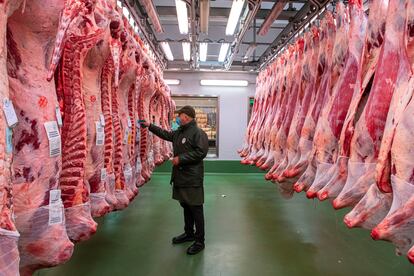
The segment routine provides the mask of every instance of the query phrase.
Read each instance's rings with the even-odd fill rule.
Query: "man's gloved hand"
[[[142,128],[146,128],[150,126],[150,123],[149,123],[144,120],[139,120],[138,122]]]
[[[179,157],[177,156],[175,156],[171,161],[174,166],[180,165],[179,164]]]

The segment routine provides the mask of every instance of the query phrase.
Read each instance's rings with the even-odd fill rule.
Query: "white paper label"
[[[132,176],[132,169],[130,165],[131,164],[127,164],[125,167],[124,172],[124,176],[127,182],[129,182],[131,180]]]
[[[105,119],[103,114],[100,114],[100,122],[101,126],[105,126]]]
[[[104,133],[104,129],[99,121],[97,121],[96,123],[95,121],[96,129],[96,144],[97,146],[101,146],[104,145],[105,134]]]
[[[53,157],[61,155],[61,139],[58,126],[56,121],[48,121],[50,122],[45,122],[44,124],[49,142],[49,149],[50,157]]]
[[[140,157],[137,157],[136,164],[136,168],[135,172],[138,173],[140,173],[142,168],[142,166]]]
[[[6,128],[6,151],[7,153],[11,153],[13,152],[12,135],[13,133],[11,128],[7,127]]]
[[[61,201],[61,191],[60,189],[56,189],[54,190],[50,190],[49,203],[50,205],[54,204],[62,202]]]
[[[132,124],[131,119],[128,115],[127,122],[128,128],[132,128]]]
[[[102,168],[101,170],[101,174],[100,178],[101,176],[101,181],[106,181],[107,176],[107,172],[106,168]]]
[[[60,127],[64,124],[63,123],[61,115],[60,108],[57,106],[55,110],[56,114],[56,117],[59,128]]]
[[[60,206],[55,205],[51,205],[49,211],[49,225],[60,224],[63,222],[63,208],[59,205]]]
[[[129,132],[129,128],[125,128],[123,143],[124,144],[128,144]]]
[[[7,98],[3,99],[3,110],[6,118],[7,124],[9,127],[13,127],[14,126],[18,123],[18,119],[12,102],[8,99]]]

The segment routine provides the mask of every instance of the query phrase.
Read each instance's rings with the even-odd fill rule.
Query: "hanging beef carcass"
[[[361,73],[360,90],[356,90],[353,102],[346,118],[340,141],[341,155],[350,157],[347,167],[343,167],[339,168],[337,177],[332,178],[325,188],[328,197],[338,197],[334,199],[333,205],[336,209],[348,206],[354,206],[364,195],[367,191],[370,185],[375,184],[374,173],[383,131],[393,90],[384,88],[385,74],[391,78],[394,70],[390,68],[394,64],[386,64],[392,51],[381,51],[384,39],[385,25],[387,16],[388,4],[388,0],[381,1],[371,1],[367,32],[366,36],[362,70]],[[342,190],[340,186],[344,184],[344,180],[346,180]],[[336,194],[340,191],[339,195]]]
[[[336,164],[330,172],[331,176],[325,187],[318,192],[318,199],[323,200],[330,198],[335,198],[344,187],[348,174],[348,162],[351,151],[351,142],[356,141],[352,145],[353,153],[358,155],[369,163],[371,158],[375,158],[378,153],[385,122],[392,93],[386,90],[380,89],[381,85],[373,77],[379,56],[379,52],[383,39],[382,34],[385,24],[387,2],[381,1],[375,1],[376,6],[371,4],[372,11],[365,40],[365,46],[361,64],[355,78],[354,93],[341,133],[339,144],[339,156]],[[358,166],[358,169],[367,168],[371,167],[369,174],[373,174],[373,166],[368,165]],[[380,67],[385,68],[385,64],[379,64]],[[373,90],[371,88],[374,80]],[[355,175],[354,170],[351,174]]]
[[[312,143],[315,130],[319,117],[320,111],[322,109],[325,97],[326,87],[330,86],[330,82],[333,44],[335,39],[335,28],[333,16],[330,12],[327,12],[322,22],[322,27],[320,33],[320,48],[317,67],[318,75],[321,79],[316,81],[315,89],[317,88],[310,107],[306,116],[300,135],[298,147],[298,155],[296,159],[289,163],[282,176],[289,178],[300,176],[307,165],[308,160],[312,150]],[[295,191],[300,192],[298,185],[294,185]]]
[[[0,274],[7,276],[19,275],[19,255],[17,242],[19,237],[15,224],[13,216],[13,207],[11,173],[12,152],[13,148],[11,139],[12,131],[9,127],[4,113],[1,111],[0,120],[0,132],[3,133],[0,140],[1,153],[0,155],[1,165],[0,192],[1,198],[0,207]],[[0,73],[0,95],[2,103],[9,103],[9,86],[7,60],[10,53],[7,44],[7,22],[8,18],[13,12],[19,8],[23,1],[13,1],[5,0],[0,3],[1,12],[0,15]]]
[[[48,70],[45,60],[49,60],[52,54],[54,38],[59,24],[59,12],[64,8],[64,1],[42,1],[32,0],[27,2],[25,7],[18,10],[9,18],[7,36],[8,62],[8,73],[10,85],[10,97],[16,110],[18,121],[17,125],[13,128],[13,147],[12,179],[14,194],[14,201],[16,220],[16,225],[21,235],[19,243],[21,274],[31,274],[36,269],[60,264],[68,260],[72,254],[73,245],[68,238],[66,230],[60,190],[59,179],[62,166],[59,125],[61,125],[59,105],[54,82],[47,82],[46,77]]]
[[[336,6],[336,26],[335,41],[332,53],[332,64],[330,73],[327,81],[325,93],[323,93],[324,97],[322,107],[319,113],[319,118],[316,126],[315,127],[315,132],[313,138],[313,142],[314,144],[317,138],[321,136],[319,132],[324,129],[319,125],[323,124],[321,120],[324,116],[328,116],[329,107],[331,106],[334,95],[334,89],[343,71],[348,51],[349,35],[349,19],[348,10],[342,2],[338,2]],[[309,155],[309,158],[306,169],[294,185],[294,189],[298,192],[309,189],[315,179],[317,163],[316,154],[317,153],[315,144],[313,146],[312,151]]]
[[[367,192],[349,214],[345,216],[344,221],[348,227],[360,227],[371,229],[377,225],[386,215],[389,212],[392,199],[392,193],[384,193],[378,188],[387,186],[380,184],[382,179],[389,179],[390,175],[384,177],[388,173],[382,171],[383,165],[388,161],[396,127],[401,119],[412,93],[407,85],[411,70],[410,61],[405,53],[407,47],[404,41],[408,30],[404,30],[405,22],[405,1],[394,0],[390,0],[387,16],[387,20],[383,46],[381,51],[379,64],[384,64],[378,68],[375,77],[378,81],[378,88],[381,93],[392,94],[392,97],[385,125],[378,156],[377,170],[381,168],[382,174],[377,171],[377,185],[371,185]],[[393,70],[387,70],[387,68],[393,68]],[[391,163],[387,166],[391,167]]]
[[[122,178],[124,182],[124,189],[130,202],[138,193],[138,189],[135,185],[135,180],[133,177],[133,163],[131,163],[130,151],[130,147],[132,143],[132,139],[134,135],[132,118],[130,117],[129,104],[133,102],[135,91],[136,73],[138,65],[136,58],[136,45],[131,35],[125,30],[122,35],[125,36],[122,48],[120,77],[118,94],[112,96],[118,98],[119,108],[118,116],[119,116],[121,131],[121,151],[115,153],[115,156],[120,155],[121,160],[120,161]]]
[[[62,198],[65,208],[66,225],[69,237],[75,241],[88,239],[96,231],[97,223],[91,218],[88,186],[85,182],[85,172],[87,140],[86,112],[82,84],[83,76],[81,67],[89,50],[96,45],[104,30],[99,27],[99,16],[95,16],[102,9],[96,9],[97,3],[93,0],[68,0],[62,13],[53,57],[48,78],[51,78],[59,61],[62,72],[61,84],[63,95],[64,115],[62,131],[62,171],[60,177],[60,181],[62,193]]]
[[[277,93],[280,93],[278,107],[279,105],[278,111],[274,118],[272,128],[270,132],[270,146],[268,158],[265,162],[265,165],[273,164],[269,171],[265,176],[265,179],[270,180],[272,179],[272,170],[276,164],[275,162],[277,162],[279,157],[278,145],[279,139],[283,132],[279,136],[279,132],[284,121],[285,117],[287,113],[289,100],[291,99],[291,86],[292,80],[290,77],[294,68],[296,64],[294,62],[296,56],[295,53],[295,46],[290,46],[285,54],[285,57],[282,58],[283,66],[285,66],[285,72],[282,73],[279,80],[278,79],[279,84],[277,89]]]
[[[279,182],[284,182],[286,178],[283,173],[290,163],[295,164],[299,158],[299,152],[298,148],[301,131],[308,111],[315,93],[319,85],[321,72],[317,70],[319,51],[319,31],[315,26],[313,29],[305,34],[305,42],[304,61],[302,71],[302,75],[296,106],[294,112],[292,121],[287,139],[287,152],[283,160],[273,174],[273,178]],[[289,185],[289,190],[291,190],[291,185]]]
[[[373,229],[371,234],[374,239],[381,239],[393,242],[397,248],[397,252],[404,254],[414,245],[414,233],[412,225],[414,224],[413,207],[414,209],[414,159],[412,155],[414,150],[413,131],[414,99],[413,101],[414,83],[413,73],[414,65],[414,0],[399,1],[395,4],[391,1],[389,13],[395,12],[395,16],[400,20],[396,20],[394,42],[398,48],[398,56],[394,57],[400,61],[398,71],[398,76],[395,82],[395,87],[394,94],[398,100],[400,105],[409,99],[408,105],[403,109],[396,111],[401,113],[388,116],[393,116],[395,126],[387,123],[385,127],[391,127],[393,134],[386,136],[389,132],[384,133],[384,141],[392,140],[391,149],[391,163],[389,164],[391,169],[391,189],[393,195],[391,209],[381,223]],[[381,166],[385,163],[381,163],[378,178],[378,183],[381,189],[387,191],[388,189],[383,180],[387,179]],[[384,149],[381,144],[381,151],[380,155],[385,153]],[[396,10],[392,10],[395,6]]]
[[[87,157],[85,167],[85,181],[90,190],[91,213],[93,217],[97,217],[102,216],[112,209],[111,200],[107,201],[107,190],[105,186],[107,181],[107,172],[104,163],[105,156],[104,152],[105,148],[105,117],[103,113],[102,98],[103,92],[101,91],[103,84],[102,71],[106,69],[105,63],[113,53],[110,46],[112,30],[109,25],[120,21],[120,17],[115,10],[114,4],[109,5],[109,1],[99,1],[97,5],[108,4],[107,6],[101,7],[104,13],[95,15],[101,16],[96,19],[99,28],[104,30],[95,45],[88,52],[85,58],[82,68],[82,86],[84,93],[84,99],[86,112],[87,134]]]
[[[150,64],[146,61],[144,61],[143,66],[145,70],[145,74],[142,78],[141,82],[141,86],[139,98],[139,113],[141,117],[140,119],[145,120],[151,123],[150,112],[150,103],[151,99],[155,92],[154,88],[155,82],[154,69],[150,68]],[[151,170],[150,166],[151,160],[150,156],[151,155],[151,142],[150,135],[147,128],[141,128],[140,131],[140,141],[141,139],[140,152],[142,169],[141,173],[143,177],[145,182],[149,180],[151,174]]]
[[[274,123],[279,110],[279,107],[282,93],[279,93],[280,86],[278,85],[282,82],[278,82],[282,74],[283,57],[278,57],[273,65],[269,67],[271,75],[267,77],[271,80],[269,88],[271,91],[270,108],[268,112],[264,127],[265,132],[264,135],[264,140],[263,144],[264,148],[262,153],[256,162],[256,166],[260,167],[262,170],[266,170],[273,166],[273,160],[270,155],[271,151],[271,135],[275,132],[274,127]]]

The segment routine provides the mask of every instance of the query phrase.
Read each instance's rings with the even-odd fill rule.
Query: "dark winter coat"
[[[203,188],[204,174],[204,167],[203,160],[206,156],[208,152],[208,138],[205,132],[198,127],[195,121],[193,121],[185,125],[181,126],[175,131],[168,131],[151,124],[149,130],[162,139],[169,141],[173,143],[173,150],[174,156],[178,156],[179,160],[179,164],[177,166],[173,166],[171,180],[171,184],[173,184],[173,198],[191,205],[199,205],[204,203],[204,192]]]

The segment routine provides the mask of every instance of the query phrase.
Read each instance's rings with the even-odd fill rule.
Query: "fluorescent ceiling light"
[[[180,80],[178,79],[164,79],[164,82],[168,85],[178,85],[180,84]]]
[[[220,62],[224,62],[226,60],[227,54],[230,44],[228,43],[222,43],[221,45],[218,61]]]
[[[179,28],[181,34],[188,34],[189,27],[188,22],[188,16],[186,3],[182,0],[175,0],[176,6],[177,16]]]
[[[233,2],[229,17],[227,24],[226,31],[226,35],[234,35],[235,31],[236,28],[239,22],[241,13],[245,2],[245,0],[233,0]]]
[[[200,83],[203,86],[236,86],[243,87],[248,86],[248,81],[246,80],[201,80]]]
[[[209,43],[200,43],[200,61],[205,62],[207,60],[208,44]]]
[[[168,42],[161,42],[160,44],[162,48],[167,59],[167,60],[172,61],[174,60],[174,58],[170,47]]]
[[[182,43],[183,53],[184,61],[190,61],[191,53],[191,46],[189,42],[184,42]]]

